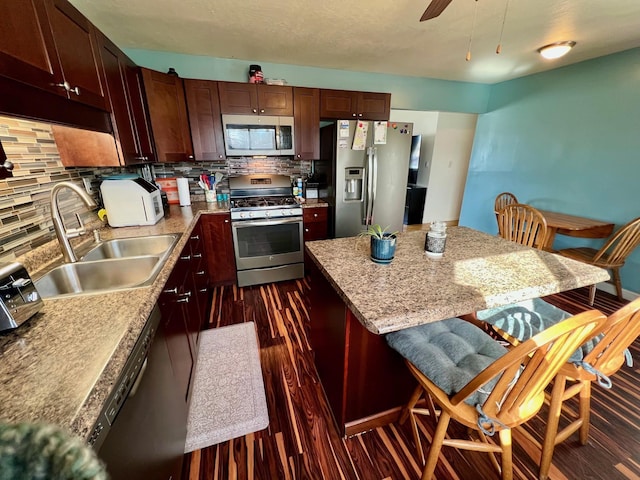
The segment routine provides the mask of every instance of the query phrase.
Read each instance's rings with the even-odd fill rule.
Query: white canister
[[[446,242],[446,222],[436,221],[430,224],[430,229],[427,233],[425,240],[425,252],[429,257],[436,258],[442,257],[444,253]]]
[[[191,205],[189,186],[188,179],[186,178],[177,178],[177,185],[179,201],[180,206],[187,206]]]

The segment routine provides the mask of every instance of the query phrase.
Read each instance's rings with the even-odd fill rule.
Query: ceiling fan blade
[[[427,20],[434,18],[440,15],[451,2],[453,0],[432,0],[425,11],[420,19],[421,22]]]

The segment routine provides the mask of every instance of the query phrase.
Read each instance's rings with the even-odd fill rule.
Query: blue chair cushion
[[[506,353],[508,350],[475,325],[457,318],[451,318],[440,321],[409,328],[387,334],[386,339],[389,345],[398,352],[448,395],[452,396],[461,390],[467,383],[488,366]],[[484,403],[494,385],[488,384],[464,400],[471,406]]]
[[[476,312],[477,318],[505,332],[512,337],[522,342],[551,326],[571,317],[571,314],[539,298]],[[592,350],[601,337],[599,336],[581,346],[570,358],[569,362],[579,362]]]

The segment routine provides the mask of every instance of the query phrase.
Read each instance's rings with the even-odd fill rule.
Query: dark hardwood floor
[[[312,351],[308,340],[309,314],[306,299],[310,286],[303,280],[243,288],[233,287],[216,288],[213,294],[210,328],[254,320],[257,326],[270,422],[267,429],[185,455],[183,478],[192,480],[263,479],[365,479],[419,479],[421,470],[408,424],[392,424],[346,439],[338,435],[314,367]],[[640,341],[636,340],[631,350],[635,363],[631,368],[625,366],[613,378],[613,388],[609,391],[594,385],[589,445],[579,446],[576,434],[555,449],[550,479],[640,479]],[[499,479],[486,454],[444,447],[436,471],[436,479]],[[519,434],[514,432],[514,479],[536,479],[538,451]],[[546,298],[572,314],[587,309],[587,288]],[[613,296],[598,291],[595,307],[608,314],[622,306]],[[545,408],[526,427],[538,437],[543,433],[546,412]],[[434,430],[427,417],[420,428],[428,440]],[[569,409],[575,409],[577,403],[569,403]]]

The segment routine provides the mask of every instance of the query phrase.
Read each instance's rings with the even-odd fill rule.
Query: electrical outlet
[[[91,179],[86,178],[82,178],[86,192],[92,195],[95,193],[95,190],[92,185],[91,180]]]

